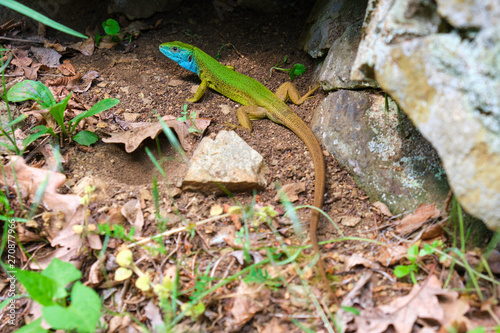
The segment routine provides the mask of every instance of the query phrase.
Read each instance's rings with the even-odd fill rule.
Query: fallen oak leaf
[[[93,54],[95,48],[95,44],[94,37],[92,37],[92,36],[87,39],[83,41],[75,43],[68,47],[76,50],[80,52],[84,55],[89,56]]]
[[[37,63],[33,63],[33,60],[27,56],[27,51],[23,50],[19,50],[16,55],[14,59],[12,59],[11,64],[15,65],[16,68],[13,74],[16,75],[24,75],[30,80],[36,80],[38,71],[43,64]]]
[[[275,201],[282,201],[282,196],[291,202],[295,202],[299,199],[298,194],[305,191],[305,184],[304,182],[300,182],[298,183],[294,183],[283,185],[278,191],[275,197],[274,198]]]
[[[50,241],[51,246],[58,248],[44,259],[31,262],[31,267],[42,269],[48,266],[52,258],[56,257],[64,261],[71,262],[79,269],[81,262],[78,255],[83,247],[83,242],[79,235],[75,235],[72,229],[73,225],[79,225],[83,222],[84,214],[83,208],[80,204],[80,197],[76,195],[57,193],[58,188],[64,184],[66,177],[64,174],[44,169],[32,167],[27,165],[22,157],[13,156],[5,166],[4,164],[4,170],[6,183],[4,183],[4,178],[0,178],[0,184],[11,187],[17,186],[22,197],[32,202],[35,200],[37,190],[45,184],[45,190],[41,200],[42,205],[53,213],[59,215],[61,224],[59,233]]]
[[[438,210],[434,202],[431,204],[422,204],[418,206],[414,213],[406,216],[401,220],[399,226],[394,230],[400,234],[408,234],[416,230],[422,226],[426,222],[431,219],[439,217],[440,213],[439,208]]]
[[[401,259],[406,257],[408,249],[411,245],[403,243],[404,244],[385,246],[381,247],[380,252],[376,260],[381,264],[386,267],[388,267],[398,263]]]
[[[226,332],[232,332],[239,331],[245,324],[253,318],[255,314],[266,308],[270,302],[270,290],[264,287],[264,285],[258,284],[250,286],[243,281],[241,282],[235,294],[236,294],[231,310],[229,311],[230,317],[226,319]]]
[[[375,307],[363,310],[360,315],[355,317],[358,332],[362,332],[379,333],[386,332],[389,326],[393,326],[395,333],[411,333],[417,320],[429,320],[442,326],[451,325],[450,320],[452,316],[455,320],[462,320],[467,326],[467,321],[463,315],[468,311],[468,305],[458,298],[458,292],[449,290],[443,290],[440,281],[435,275],[430,275],[426,281],[421,284],[414,286],[408,295],[397,298],[388,304]],[[455,313],[451,316],[445,312],[451,309],[459,312]]]
[[[121,209],[122,214],[127,220],[131,224],[135,227],[136,231],[135,236],[142,236],[142,231],[144,224],[144,217],[140,205],[140,201],[136,199],[132,199],[125,204]]]
[[[102,141],[106,143],[121,143],[125,144],[125,151],[128,153],[135,151],[145,139],[149,138],[153,139],[162,131],[162,127],[160,123],[149,123],[144,122],[140,123],[135,123],[132,130],[116,133],[112,133],[109,138],[103,138]],[[186,138],[189,134],[188,130],[188,126],[184,123],[175,120],[177,119],[170,115],[162,116],[162,119],[167,125],[175,131],[179,139],[179,141],[184,150],[190,150],[191,145]],[[205,123],[207,127],[211,120],[208,120]]]

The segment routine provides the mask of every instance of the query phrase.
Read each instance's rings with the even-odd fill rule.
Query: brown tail
[[[322,210],[323,202],[323,198],[325,191],[326,176],[324,159],[320,144],[310,128],[292,111],[289,109],[281,115],[279,120],[287,127],[295,133],[306,145],[311,155],[314,164],[315,176],[315,188],[313,205]],[[310,231],[310,237],[313,250],[316,254],[320,254],[317,236],[317,230],[320,213],[317,209],[311,210]],[[319,257],[318,264],[322,277],[323,281],[331,296],[335,297],[327,279],[326,273],[323,260]]]

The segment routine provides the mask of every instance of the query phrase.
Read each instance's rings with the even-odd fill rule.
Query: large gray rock
[[[351,80],[351,74],[352,66],[356,58],[359,44],[361,40],[361,31],[362,23],[361,21],[348,27],[342,35],[334,41],[320,70],[318,79],[324,92],[336,89],[355,89],[369,87],[379,87],[375,80],[367,80],[361,81]]]
[[[328,51],[336,39],[343,35],[346,28],[363,19],[366,7],[367,0],[359,0],[355,1],[349,0],[318,0],[311,12],[307,20],[307,26],[303,38],[304,50],[310,54],[314,58],[323,57]]]
[[[437,12],[443,17],[454,27],[459,28],[487,28],[499,23],[497,20],[500,15],[500,2],[496,0],[437,0]]]
[[[395,103],[389,99],[387,105],[383,94],[379,92],[341,90],[330,94],[320,105],[313,119],[312,127],[317,136],[321,138],[323,144],[354,177],[359,186],[365,190],[372,200],[379,200],[387,204],[393,213],[400,213],[413,209],[421,203],[443,202],[449,191],[446,177],[437,154],[427,141],[423,139],[407,117],[399,111]]]
[[[365,23],[366,36],[361,43],[351,78],[355,80],[376,79],[380,86],[391,95],[422,133],[438,151],[445,168],[450,184],[463,207],[471,214],[481,219],[494,231],[500,228],[500,18],[498,6],[489,1],[489,8],[482,0],[454,1],[437,1],[437,6],[432,2],[424,0],[418,1],[403,0],[397,1],[381,0],[373,2]],[[438,13],[445,15],[448,22],[453,25],[447,33],[437,33],[441,27]],[[473,27],[462,36],[454,28]],[[402,19],[413,24],[400,24]]]

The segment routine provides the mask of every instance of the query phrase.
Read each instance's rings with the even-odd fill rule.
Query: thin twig
[[[173,234],[180,232],[185,231],[189,228],[192,228],[192,226],[186,226],[182,227],[166,231],[162,233],[146,238],[134,243],[128,245],[127,247],[130,248],[134,247],[138,245],[146,243],[150,241],[154,238],[159,238],[172,235]],[[227,213],[222,215],[216,216],[196,223],[194,227],[210,222],[224,218],[228,217],[232,214]]]
[[[25,39],[12,38],[10,37],[0,36],[0,40],[5,40],[21,42],[41,44],[44,44],[44,42],[42,41],[31,40]]]

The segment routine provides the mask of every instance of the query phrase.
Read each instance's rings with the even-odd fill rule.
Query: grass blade
[[[20,13],[27,16],[48,26],[55,29],[63,32],[67,34],[82,38],[87,39],[88,37],[53,20],[47,17],[24,5],[12,0],[0,0],[0,5],[2,5]]]

